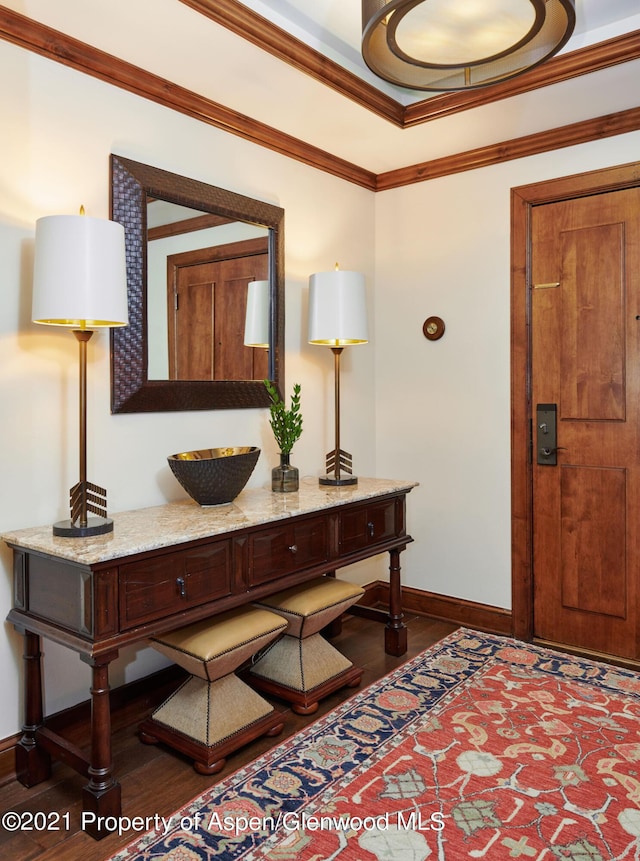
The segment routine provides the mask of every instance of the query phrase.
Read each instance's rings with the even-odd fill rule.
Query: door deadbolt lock
[[[536,438],[537,464],[553,466],[557,465],[557,452],[559,448],[557,445],[557,404],[538,404],[536,408]]]

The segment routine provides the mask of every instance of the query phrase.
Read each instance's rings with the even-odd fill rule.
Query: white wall
[[[0,423],[1,490],[0,495],[0,531],[53,522],[67,516],[68,489],[77,479],[77,346],[67,332],[33,325],[30,318],[34,224],[38,216],[77,212],[81,203],[91,216],[108,217],[110,151],[278,205],[285,209],[286,283],[286,399],[295,381],[302,384],[304,432],[291,458],[304,475],[319,475],[333,436],[332,404],[333,358],[330,352],[306,344],[307,276],[335,265],[362,270],[372,284],[374,215],[373,194],[0,41],[0,80],[5,81],[0,146],[0,394],[3,414]],[[265,409],[110,416],[108,335],[97,332],[89,346],[89,478],[107,488],[110,512],[155,504],[185,496],[166,464],[166,455],[178,450],[241,443],[261,445],[262,454],[249,486],[270,484],[270,469],[278,460]],[[360,474],[375,474],[373,348],[366,346],[344,362],[344,443],[356,452]],[[0,638],[0,739],[17,732],[22,721],[22,642],[11,626],[5,623]],[[87,697],[89,670],[76,655],[45,641],[46,707],[49,713]],[[141,648],[124,650],[111,675],[114,686],[149,671],[161,663],[153,651]],[[5,544],[0,545],[0,616],[4,619],[12,602],[12,556]]]
[[[510,189],[521,185],[638,160],[640,133],[634,133],[380,193],[376,196],[375,329],[376,385],[376,463],[379,474],[419,480],[420,484],[408,498],[408,526],[416,541],[403,556],[403,582],[417,588],[507,608],[511,606],[510,463]],[[442,317],[447,328],[441,341],[426,341],[421,325],[431,314]]]

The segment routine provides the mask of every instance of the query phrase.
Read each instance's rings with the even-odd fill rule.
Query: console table
[[[114,533],[81,539],[53,536],[51,526],[13,531],[2,536],[14,552],[14,605],[7,618],[24,637],[25,682],[25,722],[16,755],[17,777],[27,787],[48,778],[53,755],[89,778],[83,792],[83,809],[104,818],[121,815],[121,792],[112,770],[109,688],[109,666],[122,647],[211,616],[383,552],[390,553],[390,600],[385,629],[385,651],[398,657],[406,652],[407,640],[402,611],[399,554],[412,539],[405,530],[405,498],[416,483],[361,478],[356,486],[322,488],[315,479],[306,479],[297,493],[277,494],[264,489],[246,489],[229,505],[207,508],[188,500],[113,515]],[[88,759],[78,748],[47,728],[43,712],[41,642],[43,636],[77,652],[92,668],[91,754]],[[97,839],[107,833],[99,826],[88,831]]]

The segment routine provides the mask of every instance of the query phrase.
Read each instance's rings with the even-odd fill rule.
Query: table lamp
[[[368,343],[365,284],[364,277],[361,273],[339,269],[336,263],[335,270],[313,274],[310,278],[308,340],[311,344],[331,347],[334,356],[335,398],[335,448],[326,454],[326,474],[319,479],[320,485],[357,485],[357,477],[352,474],[352,454],[341,449],[340,436],[340,358],[344,347]]]
[[[36,227],[32,319],[37,323],[71,328],[79,344],[79,481],[70,491],[70,519],[53,524],[53,535],[69,537],[84,537],[108,533],[113,530],[113,521],[106,517],[106,490],[88,481],[86,465],[87,431],[87,343],[96,328],[126,326],[128,322],[127,290],[124,227],[110,220],[88,217],[82,208],[80,216],[65,215],[47,216],[37,220]]]
[[[270,305],[269,280],[250,281],[247,286],[247,298],[245,322],[244,344],[251,347],[268,348],[270,344],[269,329],[269,313]]]

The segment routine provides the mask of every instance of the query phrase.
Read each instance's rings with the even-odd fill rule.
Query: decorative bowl
[[[224,447],[184,452],[168,456],[168,463],[174,475],[187,493],[199,504],[203,506],[218,505],[231,502],[244,488],[255,466],[261,451],[256,447]]]

